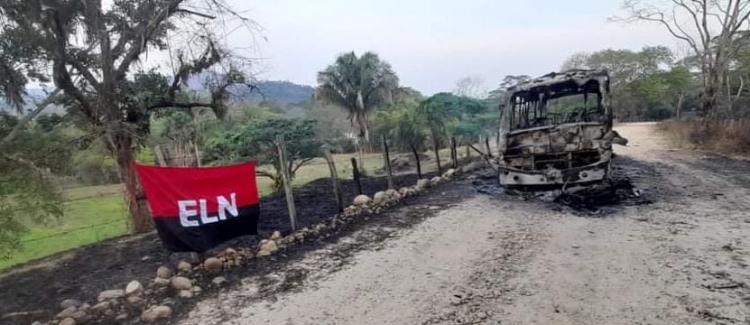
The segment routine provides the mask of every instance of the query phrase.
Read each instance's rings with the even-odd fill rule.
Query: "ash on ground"
[[[552,209],[569,211],[575,214],[585,216],[605,216],[616,212],[618,207],[649,204],[653,202],[654,193],[648,188],[639,188],[634,185],[633,178],[653,177],[653,170],[640,165],[635,160],[620,158],[612,167],[612,171],[608,179],[600,183],[581,186],[571,186],[563,188],[547,188],[543,189],[523,188],[506,188],[501,186],[495,170],[486,170],[476,175],[473,185],[478,192],[489,195],[501,197],[518,198],[528,201],[535,201],[550,205]]]

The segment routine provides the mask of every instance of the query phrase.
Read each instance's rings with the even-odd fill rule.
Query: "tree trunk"
[[[442,174],[442,168],[440,163],[439,146],[439,140],[435,131],[436,130],[431,130],[431,132],[433,143],[433,148],[435,155],[438,171],[439,174]]]
[[[678,94],[678,98],[675,111],[676,111],[676,118],[677,120],[681,120],[682,116],[682,108],[684,100],[684,94],[685,93],[681,92]]]
[[[721,90],[721,73],[714,68],[709,69],[709,73],[705,87],[702,101],[704,114],[708,117],[715,118],[717,113],[718,107],[718,96]]]
[[[422,179],[422,175],[421,164],[418,151],[417,150],[416,146],[412,145],[412,147],[411,145],[412,151],[415,157],[417,172],[419,180],[420,179]]]
[[[135,170],[133,165],[134,155],[133,140],[131,135],[126,130],[118,130],[116,131],[111,131],[109,135],[111,150],[116,159],[119,169],[119,174],[121,182],[125,185],[129,212],[133,232],[137,233],[141,233],[149,231],[153,229],[153,223],[145,201],[145,196],[140,188]]]
[[[361,172],[365,172],[364,157],[364,152],[365,140],[363,136],[360,136],[360,140],[358,148],[359,158],[359,168]]]

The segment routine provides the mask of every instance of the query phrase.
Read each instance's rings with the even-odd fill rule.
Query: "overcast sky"
[[[337,54],[353,50],[358,53],[374,51],[391,64],[405,86],[410,86],[427,94],[453,90],[456,80],[464,76],[477,75],[484,79],[487,89],[494,89],[505,74],[539,75],[557,70],[564,59],[575,52],[614,48],[638,49],[648,45],[678,46],[659,26],[644,23],[629,25],[607,22],[607,18],[620,13],[620,0],[582,0],[570,1],[548,0],[462,0],[228,0],[262,26],[265,40],[259,38],[255,55],[262,58],[263,71],[261,79],[290,81],[301,84],[316,85],[316,73],[332,62]],[[244,30],[232,35],[232,44],[252,44],[250,34]]]

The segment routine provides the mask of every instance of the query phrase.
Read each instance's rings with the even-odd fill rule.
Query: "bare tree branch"
[[[216,19],[216,16],[214,16],[207,14],[201,13],[194,11],[182,8],[181,9],[177,9],[176,12],[179,12],[197,16],[204,18],[211,19]]]
[[[276,177],[275,175],[265,171],[261,170],[256,170],[256,174],[257,176],[266,177],[272,179],[273,181]]]
[[[146,47],[147,41],[150,40],[154,33],[163,22],[176,12],[177,8],[184,0],[171,0],[169,4],[151,20],[150,19],[148,25],[144,22],[134,29],[141,32],[137,35],[133,35],[130,37],[125,37],[124,44],[132,43],[130,49],[125,55],[116,71],[115,77],[119,79],[123,78],[133,62],[145,51]],[[134,42],[140,42],[137,44]]]
[[[150,110],[165,108],[186,108],[205,107],[212,108],[215,106],[211,103],[191,102],[182,102],[163,100],[152,104],[147,108]]]
[[[296,173],[298,169],[312,160],[315,159],[314,157],[312,158],[307,158],[299,160],[296,166],[292,169],[291,168],[291,173],[294,174]]]
[[[61,91],[62,90],[58,88],[48,95],[46,99],[39,103],[33,111],[25,115],[20,119],[16,125],[4,138],[0,140],[0,149],[1,149],[15,139],[20,132],[26,127],[26,125],[38,115],[48,106],[56,100]]]

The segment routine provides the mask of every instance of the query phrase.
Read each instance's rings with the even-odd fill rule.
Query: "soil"
[[[631,141],[628,147],[616,147],[615,166],[640,193],[639,199],[614,202],[600,207],[603,213],[580,213],[580,209],[550,201],[510,195],[478,185],[490,179],[479,174],[465,176],[406,200],[384,214],[363,218],[268,258],[255,260],[247,266],[226,272],[230,285],[223,288],[210,287],[208,278],[196,279],[205,290],[197,299],[171,301],[176,313],[168,323],[184,324],[542,324],[745,324],[750,317],[750,241],[748,162],[696,152],[672,149],[653,124],[624,124],[615,128]],[[137,247],[160,246],[146,235],[130,246],[112,240],[109,254],[126,256],[135,265],[114,263],[103,245],[98,256],[109,263],[79,261],[80,265],[66,266],[61,258],[47,264],[39,262],[33,272],[24,267],[1,278],[0,289],[13,294],[1,296],[3,311],[56,309],[56,303],[76,292],[89,292],[88,297],[105,288],[120,287],[131,278],[86,278],[90,273],[126,273],[147,264],[145,278],[151,278],[156,267],[168,259],[155,248],[137,251]],[[56,293],[63,283],[71,287],[83,285],[92,287],[64,294]],[[17,284],[38,278],[44,285]],[[36,269],[51,268],[52,280]],[[300,202],[316,200],[299,195]],[[138,261],[148,255],[151,260]]]
[[[0,277],[0,317],[9,313],[28,312],[25,316],[6,317],[2,323],[28,324],[36,320],[48,320],[59,311],[59,303],[66,299],[89,300],[103,290],[122,288],[131,280],[138,280],[142,283],[152,283],[156,269],[162,265],[174,265],[181,260],[198,262],[198,255],[183,253],[170,254],[164,248],[155,232],[143,235],[120,237],[23,264],[4,271]],[[320,179],[294,189],[298,228],[308,227],[332,219],[337,212],[330,179]],[[261,238],[267,238],[276,229],[284,234],[291,232],[285,196],[281,193],[261,198],[261,212],[258,229]],[[385,177],[368,177],[361,180],[363,192],[370,195],[389,186]],[[341,181],[344,202],[351,202],[359,193],[354,181]],[[253,245],[258,241],[257,236],[247,236],[230,241],[214,250],[218,250],[231,246]],[[402,174],[394,177],[394,182],[397,187],[414,185],[418,178],[416,174]],[[424,177],[435,176],[431,174]]]
[[[750,169],[750,163],[670,148],[652,124],[630,124],[616,127],[621,134],[631,140],[631,147],[616,148],[620,156],[614,162],[648,201],[631,204],[627,201],[608,205],[609,212],[597,215],[581,214],[566,205],[477,190],[476,182],[481,176],[462,179],[422,199],[441,198],[449,206],[430,208],[429,203],[410,203],[390,212],[376,222],[363,224],[292,258],[281,258],[269,273],[254,273],[234,279],[233,287],[203,296],[202,300],[179,311],[177,324],[640,324],[745,324],[750,317],[750,257],[748,184],[733,174]]]

